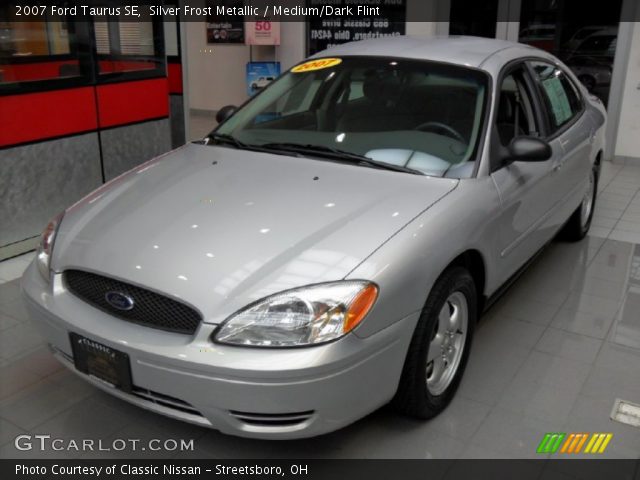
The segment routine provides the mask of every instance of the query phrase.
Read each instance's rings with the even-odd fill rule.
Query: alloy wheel
[[[426,379],[428,391],[435,396],[442,394],[451,383],[459,367],[464,351],[467,333],[469,312],[466,296],[459,290],[449,295],[440,312],[432,334],[428,350]]]
[[[580,216],[581,222],[581,227],[585,228],[587,225],[590,219],[593,207],[594,194],[595,184],[595,174],[593,170],[592,170],[589,177],[589,182],[582,201],[581,206],[581,212]]]

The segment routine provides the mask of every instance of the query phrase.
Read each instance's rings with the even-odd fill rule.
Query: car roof
[[[618,30],[615,28],[607,28],[598,31],[592,34],[588,37],[586,38],[605,36],[615,36],[618,34]]]
[[[433,36],[429,37],[411,36],[397,36],[350,42],[316,53],[312,58],[334,56],[376,56],[428,60],[457,64],[479,68],[491,56],[496,53],[508,49],[517,49],[522,52],[522,56],[543,54],[541,50],[524,44],[502,40],[468,36]]]

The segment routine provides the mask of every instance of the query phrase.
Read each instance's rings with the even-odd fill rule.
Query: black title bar
[[[354,479],[379,480],[468,480],[559,479],[593,479],[638,480],[640,476],[640,460],[571,459],[561,460],[542,458],[538,460],[268,460],[262,459],[240,460],[9,460],[0,460],[0,477],[4,479],[72,478],[87,479],[143,478],[148,479],[237,479],[241,478],[329,480]]]
[[[450,21],[452,4],[455,3],[457,20],[476,21],[481,0],[262,0],[102,0],[19,0],[8,2],[11,21],[32,21],[38,16],[45,15],[49,17],[66,16],[70,19],[74,17],[99,16],[109,21],[140,21],[152,16],[173,22],[178,15],[181,21],[206,21],[214,16],[217,21],[245,19],[251,21],[267,20],[284,22],[297,21],[329,20],[348,17],[373,20],[386,18],[390,12],[401,8],[406,9],[406,21],[413,22]],[[601,23],[603,9],[608,8],[606,2],[594,0],[565,0],[561,2],[547,2],[563,15],[570,13],[571,21],[597,25]],[[495,22],[520,22],[520,10],[516,8],[497,8]],[[620,21],[640,21],[640,6],[630,1],[628,7],[621,10]]]

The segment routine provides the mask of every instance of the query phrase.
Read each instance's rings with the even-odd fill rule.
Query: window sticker
[[[550,102],[554,119],[557,126],[561,125],[571,118],[572,114],[570,103],[559,76],[554,76],[541,81],[546,94]]]
[[[343,59],[337,58],[321,58],[323,59],[312,60],[301,64],[291,69],[291,72],[296,73],[302,73],[333,67],[341,63]]]

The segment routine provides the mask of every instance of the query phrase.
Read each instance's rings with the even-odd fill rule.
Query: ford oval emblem
[[[135,303],[132,297],[124,293],[115,291],[110,291],[105,294],[105,299],[108,304],[114,308],[119,310],[126,311],[133,309]]]

